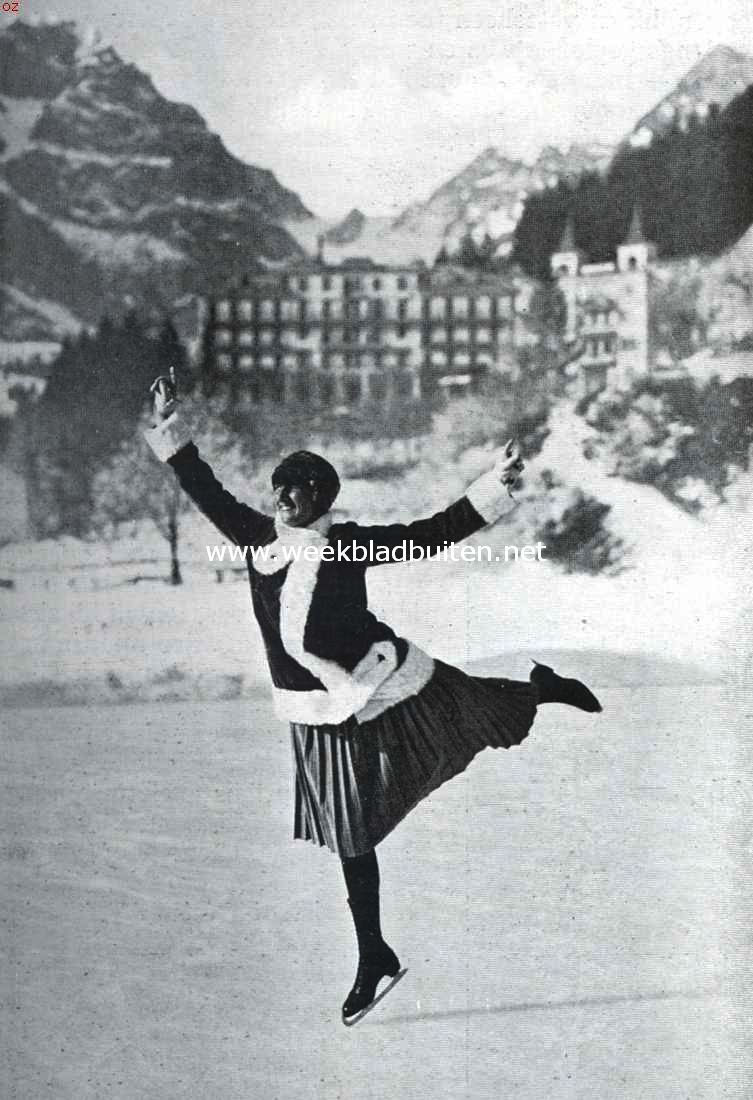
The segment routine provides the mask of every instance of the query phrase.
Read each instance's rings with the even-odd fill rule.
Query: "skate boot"
[[[560,677],[553,669],[534,660],[534,668],[530,675],[530,681],[535,684],[539,691],[539,703],[559,703],[572,706],[590,713],[601,712],[602,707],[595,695],[580,681],[576,679]]]
[[[360,956],[355,981],[342,1007],[342,1022],[349,1027],[356,1023],[389,992],[406,971],[402,970],[396,954],[383,940],[375,949],[371,949],[368,953]],[[378,984],[385,978],[392,979],[379,995],[377,995]]]

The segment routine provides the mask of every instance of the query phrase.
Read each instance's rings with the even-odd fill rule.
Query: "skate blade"
[[[389,983],[374,999],[371,1003],[358,1013],[351,1017],[342,1019],[344,1026],[351,1027],[359,1022],[376,1007],[379,1002],[386,996],[407,973],[407,968],[403,968],[391,979]]]

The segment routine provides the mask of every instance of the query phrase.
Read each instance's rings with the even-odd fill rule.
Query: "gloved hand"
[[[170,375],[161,375],[156,378],[150,387],[150,392],[153,396],[153,403],[155,424],[166,420],[176,410],[178,402],[174,368],[170,368]]]
[[[510,439],[504,446],[502,453],[495,463],[493,469],[494,473],[507,488],[509,494],[518,485],[520,477],[525,467],[521,454],[519,443],[514,439]]]

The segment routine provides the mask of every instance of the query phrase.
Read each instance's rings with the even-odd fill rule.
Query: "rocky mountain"
[[[435,253],[443,242],[452,250],[469,229],[479,240],[487,233],[497,242],[500,255],[510,250],[513,232],[522,212],[524,200],[531,191],[555,185],[561,179],[570,181],[586,171],[602,172],[610,161],[613,150],[605,145],[574,145],[565,153],[553,146],[546,146],[533,164],[510,158],[498,148],[488,147],[465,168],[435,191],[427,201],[411,205],[393,222],[393,230],[431,241]]]
[[[332,227],[325,234],[325,241],[337,245],[347,245],[359,239],[364,229],[367,220],[365,215],[358,209],[354,207],[343,220]]]
[[[565,154],[553,146],[546,146],[533,164],[510,158],[494,146],[487,148],[463,170],[440,187],[426,201],[413,204],[395,219],[365,217],[359,210],[351,211],[343,221],[332,223],[317,219],[285,226],[307,251],[312,251],[319,233],[325,236],[328,257],[334,262],[355,255],[368,255],[378,262],[402,263],[420,259],[431,264],[444,243],[452,251],[469,229],[479,241],[487,233],[496,241],[501,255],[510,250],[515,227],[522,211],[524,199],[532,190],[554,185],[560,179],[570,180],[587,171],[604,171],[614,150],[604,145],[573,145]]]
[[[630,144],[637,147],[648,145],[655,135],[661,133],[677,121],[682,126],[687,126],[693,116],[704,119],[715,104],[721,109],[753,83],[753,56],[737,51],[726,45],[719,45],[703,56],[688,72],[671,92],[666,96],[647,114],[640,118],[626,140]]]
[[[298,196],[282,187],[272,173],[244,163],[232,156],[194,108],[164,99],[144,72],[123,60],[113,48],[82,37],[71,22],[28,25],[19,20],[0,32],[0,333],[2,341],[54,339],[84,323],[96,323],[105,311],[118,315],[127,304],[145,304],[164,310],[210,288],[252,260],[275,261],[300,254],[300,248],[279,223],[310,217]]]

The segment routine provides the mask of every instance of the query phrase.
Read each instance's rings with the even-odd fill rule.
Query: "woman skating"
[[[377,845],[426,796],[459,772],[485,747],[506,748],[520,744],[530,730],[538,704],[559,702],[592,712],[602,709],[593,694],[579,681],[563,679],[546,666],[536,664],[529,682],[471,676],[432,658],[376,618],[367,607],[366,569],[388,559],[396,547],[419,547],[423,553],[437,552],[496,521],[513,505],[508,491],[524,469],[518,448],[510,444],[494,468],[473,483],[462,498],[431,517],[407,524],[365,525],[334,520],[329,511],[340,489],[337,473],[325,459],[302,450],[285,458],[272,474],[276,514],[270,517],[236,500],[211,473],[179,418],[170,379],[162,377],[153,384],[156,425],[146,436],[157,456],[172,466],[184,490],[229,541],[261,551],[247,556],[253,606],[265,645],[277,713],[290,722],[296,775],[294,836],[328,847],[341,858],[360,957],[354,984],[342,1007],[343,1022],[354,1023],[373,1005],[381,980],[402,975],[398,958],[381,934]]]

